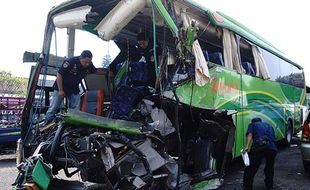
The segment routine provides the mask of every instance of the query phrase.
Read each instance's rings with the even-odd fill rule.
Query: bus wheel
[[[289,146],[290,145],[292,141],[293,131],[292,126],[290,121],[288,121],[288,123],[286,127],[285,140],[285,145]]]

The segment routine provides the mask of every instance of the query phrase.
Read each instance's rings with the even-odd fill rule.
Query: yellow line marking
[[[286,107],[288,106],[286,105],[284,105],[282,101],[278,98],[271,94],[272,93],[261,91],[247,91],[249,92],[245,92],[241,93],[244,95],[251,94],[255,94],[255,93],[259,94],[263,94],[269,96],[278,102],[281,106]],[[239,97],[243,95],[238,95],[236,96],[235,96],[229,99],[217,106],[217,108],[219,108],[226,104],[227,103],[233,100],[234,99],[238,98]]]
[[[302,104],[303,106],[306,99],[306,89],[304,88],[302,92],[302,96],[300,102],[301,106]]]
[[[270,104],[267,103],[260,100],[256,100],[252,102],[257,102],[261,104],[262,104],[267,107],[274,112],[280,117],[278,118],[282,118],[282,114],[278,112],[278,110],[273,108]]]

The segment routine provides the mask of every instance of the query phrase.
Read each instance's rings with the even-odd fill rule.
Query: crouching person
[[[80,109],[80,102],[79,85],[86,76],[88,74],[94,73],[95,74],[104,74],[104,72],[100,69],[95,68],[92,62],[92,53],[88,50],[84,50],[80,56],[73,57],[65,61],[59,70],[57,74],[57,78],[54,84],[54,90],[51,103],[45,117],[45,123],[51,122],[55,117],[55,115],[63,101],[64,97],[68,98],[69,104],[69,108],[74,109]]]
[[[242,151],[248,151],[251,140],[253,139],[251,150],[249,154],[250,160],[250,165],[245,168],[245,170],[243,182],[243,186],[245,190],[253,190],[253,183],[254,177],[259,168],[260,164],[265,157],[265,166],[264,170],[265,176],[265,185],[267,190],[273,190],[274,167],[274,163],[277,152],[277,149],[274,129],[268,124],[264,122],[259,118],[253,118],[251,122],[248,127],[246,135],[246,145]]]

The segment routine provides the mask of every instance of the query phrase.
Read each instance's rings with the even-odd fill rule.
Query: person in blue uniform
[[[103,74],[102,70],[95,67],[92,62],[92,53],[88,50],[84,50],[80,56],[73,57],[67,60],[66,59],[58,72],[56,80],[54,84],[54,90],[51,103],[45,117],[45,124],[53,120],[59,108],[63,101],[64,97],[68,98],[69,104],[69,108],[74,109],[79,109],[80,105],[79,85],[84,77],[85,78],[87,74]]]
[[[156,79],[155,65],[154,52],[154,44],[153,40],[150,39],[146,32],[142,32],[137,34],[138,50],[140,57],[142,57],[143,56],[147,64],[147,74],[148,78],[147,85],[153,87],[155,87]],[[160,61],[160,57],[162,52],[162,49],[158,42],[157,44],[156,42],[156,51],[157,65]]]
[[[275,134],[274,129],[268,124],[264,122],[259,118],[253,118],[251,122],[248,127],[246,135],[246,144],[242,152],[248,151],[251,140],[253,139],[253,142],[251,150],[249,154],[250,161],[250,165],[245,168],[243,184],[245,190],[252,190],[253,183],[254,177],[259,168],[260,164],[265,157],[265,169],[264,167],[265,178],[264,182],[267,190],[273,190],[274,167],[274,163],[277,152],[277,148]],[[268,145],[263,150],[257,151],[252,150],[255,145],[258,142],[259,138],[264,138],[268,139]]]

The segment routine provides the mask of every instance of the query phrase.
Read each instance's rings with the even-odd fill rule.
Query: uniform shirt
[[[269,138],[270,146],[271,149],[277,151],[277,149],[275,135],[274,129],[268,124],[264,122],[254,122],[249,125],[247,132],[247,134],[251,133],[254,139],[254,141],[259,138],[263,136],[267,136]]]
[[[70,96],[72,94],[78,94],[79,92],[79,84],[82,80],[82,79],[86,77],[87,74],[95,73],[97,70],[92,63],[90,64],[85,68],[84,68],[80,62],[78,55],[77,57],[73,57],[65,61],[59,70],[58,73],[62,75],[63,83],[63,89],[65,93],[66,96]],[[58,88],[57,81],[55,81],[54,86],[55,91],[56,90],[60,90]]]
[[[149,40],[149,43],[146,49],[138,48],[140,56],[142,57],[143,55],[145,58],[145,60],[147,64],[148,78],[147,85],[154,87],[155,87],[156,78],[154,58],[154,45],[153,41]],[[162,49],[157,42],[156,46],[157,64],[159,60],[158,59],[159,55],[161,55],[162,51]]]

